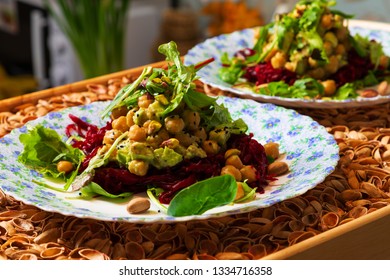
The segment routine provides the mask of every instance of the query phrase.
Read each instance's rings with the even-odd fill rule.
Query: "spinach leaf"
[[[223,175],[210,178],[196,183],[178,192],[170,202],[167,212],[168,215],[179,217],[179,216],[200,215],[210,209],[228,204],[234,201],[237,190],[237,184],[235,178],[230,175]]]

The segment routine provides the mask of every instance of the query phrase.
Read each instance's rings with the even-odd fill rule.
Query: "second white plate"
[[[225,34],[208,39],[192,48],[184,57],[184,64],[189,65],[198,63],[212,57],[216,60],[209,64],[197,72],[197,74],[202,82],[216,88],[237,94],[241,97],[249,98],[263,102],[267,102],[289,107],[328,108],[338,108],[357,107],[380,104],[390,102],[390,96],[380,96],[372,98],[362,98],[343,100],[312,100],[293,98],[288,98],[258,94],[248,89],[242,89],[234,88],[229,84],[222,81],[218,76],[218,72],[221,66],[221,55],[226,52],[231,57],[237,51],[244,48],[253,47],[254,41],[254,29],[246,29],[227,34]],[[352,34],[359,34],[370,38],[382,43],[385,53],[390,54],[390,24],[366,21],[354,20],[349,20],[349,29]]]

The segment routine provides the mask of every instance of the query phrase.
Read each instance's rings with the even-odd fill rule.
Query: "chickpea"
[[[128,166],[128,170],[133,174],[140,176],[145,176],[147,173],[149,166],[150,165],[146,162],[141,160],[133,160],[129,162]]]
[[[297,62],[295,61],[291,61],[293,62],[286,62],[285,67],[286,69],[290,71],[295,72],[297,64]]]
[[[187,110],[185,110],[182,115],[186,128],[190,130],[195,130],[199,127],[200,121],[200,116],[198,112]]]
[[[194,143],[196,139],[195,137],[190,135],[189,133],[184,132],[180,132],[175,134],[175,139],[176,137],[182,146],[187,147]]]
[[[206,130],[202,127],[199,128],[193,132],[193,135],[197,137],[201,141],[205,141],[207,138],[207,134]]]
[[[283,68],[287,61],[287,58],[285,53],[281,52],[277,52],[271,59],[271,63],[273,67],[274,68],[276,69]]]
[[[233,155],[229,157],[228,157],[225,162],[226,165],[231,165],[237,168],[237,169],[241,169],[243,166],[243,164],[239,156],[237,155]]]
[[[325,41],[324,44],[324,48],[325,52],[328,57],[333,53],[333,47],[331,42],[327,41]]]
[[[308,72],[309,76],[310,76],[315,79],[321,80],[325,75],[326,74],[324,69],[322,68],[316,68]]]
[[[225,165],[221,170],[221,175],[227,175],[225,174],[232,175],[236,180],[237,181],[241,181],[242,177],[242,176],[239,170],[235,166],[231,165]]]
[[[321,82],[324,87],[324,95],[327,96],[331,96],[335,94],[336,90],[336,84],[334,80],[328,80]]]
[[[318,60],[316,60],[311,57],[308,58],[308,63],[311,68],[315,68],[318,67]]]
[[[59,161],[57,164],[57,171],[60,172],[68,173],[72,171],[73,169],[73,165],[70,161],[62,160],[64,161]]]
[[[160,129],[157,135],[158,137],[162,139],[162,141],[166,140],[170,138],[168,131],[163,128],[161,129]]]
[[[270,157],[275,160],[276,159],[279,157],[279,144],[274,142],[269,142],[264,145],[265,152],[268,157]]]
[[[110,145],[114,143],[114,142],[122,133],[121,131],[114,129],[113,129],[106,131],[106,132],[103,138],[103,144],[108,144]]]
[[[205,154],[215,154],[219,152],[220,148],[216,141],[211,140],[207,140],[203,142],[202,145],[203,150],[207,153]]]
[[[175,138],[171,138],[167,140],[166,140],[161,143],[161,147],[167,147],[173,149],[177,148],[180,144],[179,140]]]
[[[133,109],[129,111],[128,112],[126,115],[126,122],[129,127],[132,127],[130,126],[134,125],[134,121],[133,116],[134,118],[135,110]]]
[[[106,153],[111,147],[113,145],[109,144],[105,144],[98,150],[98,154],[102,155]]]
[[[147,134],[150,135],[151,135],[157,132],[161,129],[162,125],[160,122],[154,120],[150,120],[152,121],[149,121],[147,128]]]
[[[240,169],[240,170],[242,177],[242,181],[247,180],[248,184],[249,183],[256,181],[256,169],[251,165],[247,165]]]
[[[336,48],[335,49],[335,53],[338,55],[342,55],[346,54],[346,49],[344,45],[342,44],[338,44]]]
[[[144,141],[146,138],[146,132],[144,128],[139,126],[135,124],[131,126],[128,132],[128,135],[130,140],[139,141]]]
[[[128,110],[125,106],[123,106],[113,109],[111,115],[111,119],[114,119],[112,120],[119,118],[120,116],[124,116],[126,115]]]
[[[166,130],[170,133],[174,133],[173,134],[181,132],[184,129],[185,125],[183,119],[181,118],[177,115],[173,115],[173,116],[166,117],[164,121]]]
[[[381,55],[379,59],[379,65],[384,68],[386,69],[388,67],[389,63],[389,57],[385,55]]]
[[[138,99],[138,106],[141,108],[145,108],[145,109],[149,107],[149,105],[153,103],[154,102],[153,97],[148,94],[147,94],[140,96]]]
[[[336,31],[336,36],[339,41],[345,41],[343,40],[347,39],[348,33],[348,31],[346,27],[343,26],[339,28]]]
[[[325,65],[325,69],[329,74],[333,74],[333,73],[337,72],[339,65],[339,61],[337,57],[337,56],[332,55],[329,59],[329,63]]]
[[[129,130],[129,126],[127,125],[127,121],[125,116],[121,116],[118,118],[113,120],[112,123],[112,128],[118,130],[122,132],[125,132]]]
[[[226,159],[227,159],[232,156],[235,155],[240,155],[241,151],[240,153],[240,150],[236,149],[230,149],[226,151],[224,157]]]
[[[334,33],[329,31],[330,32],[325,33],[324,37],[324,41],[326,42],[330,42],[333,48],[335,48],[338,44],[338,40],[335,34]]]
[[[328,13],[330,14],[324,14],[321,18],[321,24],[320,22],[321,26],[325,29],[329,29],[332,28],[333,24],[333,21],[332,14]]]

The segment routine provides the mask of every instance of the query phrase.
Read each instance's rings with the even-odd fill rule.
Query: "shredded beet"
[[[190,160],[186,160],[174,167],[161,170],[155,169],[151,169],[146,176],[138,176],[131,173],[126,169],[115,167],[105,167],[97,169],[93,180],[107,191],[114,194],[126,192],[132,192],[136,193],[145,191],[148,185],[152,185],[164,189],[164,191],[159,198],[161,203],[168,204],[178,191],[193,184],[198,181],[206,179],[220,174],[222,168],[225,164],[224,153],[219,154],[205,158],[199,158]],[[263,187],[268,184],[267,180],[273,180],[275,179],[267,175],[267,167],[268,163],[263,146],[254,139],[252,134],[248,135],[233,135],[227,144],[229,148],[236,148],[241,151],[240,158],[245,165],[253,165],[257,171],[256,175],[257,181],[249,184],[252,188],[257,187],[257,191],[260,193],[264,192]]]
[[[299,78],[295,73],[284,68],[275,69],[269,61],[252,66],[246,67],[244,75],[242,77],[248,81],[257,85],[266,84],[272,82],[283,81],[291,86]],[[334,74],[328,78],[335,80],[337,87],[339,87],[347,83],[356,81],[365,77],[370,70],[374,69],[374,66],[371,62],[369,57],[360,57],[355,50],[352,49],[348,54],[348,64],[342,67]],[[235,56],[245,58],[254,54],[256,51],[246,48],[235,53]]]
[[[361,57],[357,54],[355,50],[351,50],[348,54],[348,64],[342,67],[333,75],[329,78],[335,80],[337,88],[347,83],[356,81],[365,77],[368,73],[368,72],[374,68],[374,66],[371,62],[369,57]]]
[[[291,85],[296,81],[297,77],[295,73],[284,68],[275,69],[269,61],[265,63],[260,63],[254,66],[247,67],[244,75],[242,76],[250,82],[255,83],[255,85],[259,85],[279,81],[283,81],[288,84]]]
[[[245,165],[252,165],[256,170],[256,176],[257,180],[252,183],[247,184],[253,188],[257,187],[257,191],[261,193],[264,191],[263,187],[269,184],[267,181],[272,181],[276,179],[268,175],[267,172],[268,161],[265,152],[264,148],[259,142],[252,138],[254,134],[250,133],[249,135],[233,135],[230,140],[231,144],[231,148],[235,148],[241,151],[240,156],[241,161]]]
[[[215,155],[204,158],[197,158],[190,160],[184,160],[179,164],[173,167],[159,170],[155,168],[151,168],[146,176],[138,176],[129,172],[127,169],[112,164],[96,169],[93,181],[98,184],[108,192],[112,194],[119,194],[125,192],[130,192],[137,193],[146,191],[148,185],[152,185],[163,189],[164,191],[159,198],[161,203],[168,204],[178,191],[199,181],[212,177],[220,175],[222,168],[225,164],[224,151]],[[273,180],[273,178],[267,175],[267,159],[265,153],[264,147],[253,138],[253,134],[247,135],[232,135],[227,144],[227,148],[235,148],[241,150],[240,157],[244,165],[251,165],[255,167],[257,171],[256,175],[257,181],[249,184],[252,188],[256,187],[259,193],[264,192],[263,187],[268,184],[267,180]],[[87,155],[82,165],[81,171],[87,167],[90,160],[97,152],[102,145],[103,138],[106,131],[112,128],[110,121],[102,128],[87,123],[74,115],[69,115],[73,123],[66,128],[66,134],[70,137],[74,131],[80,136],[85,137],[82,141],[74,141],[73,146],[82,150]]]
[[[69,124],[66,128],[66,134],[69,138],[75,132],[79,136],[83,137],[85,140],[73,140],[72,146],[81,150],[87,155],[80,169],[83,170],[87,167],[89,162],[91,158],[95,156],[98,150],[102,145],[104,136],[106,132],[112,128],[111,122],[107,122],[105,126],[99,129],[96,125],[90,124],[71,114],[68,115],[73,122],[73,124]]]

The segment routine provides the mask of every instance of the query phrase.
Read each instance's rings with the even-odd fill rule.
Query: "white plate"
[[[222,102],[229,110],[234,119],[242,117],[249,127],[249,132],[253,132],[255,138],[263,144],[270,141],[278,142],[291,171],[270,186],[266,187],[264,194],[258,194],[255,200],[247,203],[230,205],[211,209],[202,215],[181,217],[175,218],[158,211],[157,205],[153,205],[148,213],[132,215],[126,212],[126,201],[117,202],[101,199],[87,200],[75,199],[79,193],[61,193],[35,184],[32,180],[41,177],[38,173],[27,168],[16,160],[23,149],[23,145],[19,142],[19,136],[27,131],[27,126],[14,130],[0,140],[0,187],[8,194],[25,203],[34,205],[44,210],[85,218],[91,218],[110,221],[124,221],[141,223],[186,221],[187,220],[212,218],[237,213],[242,213],[269,206],[289,198],[301,195],[321,182],[334,170],[339,158],[338,147],[332,135],[328,134],[325,128],[310,118],[299,114],[293,110],[269,104],[263,104],[247,99],[221,97],[217,102]],[[97,102],[85,106],[69,108],[59,112],[50,113],[46,116],[28,123],[29,127],[39,124],[52,128],[65,137],[65,127],[71,123],[68,114],[73,114],[87,121],[100,126],[104,125],[105,121],[99,118],[97,112],[101,112],[108,104],[104,102]]]
[[[241,49],[254,46],[254,29],[244,29],[244,30],[222,35],[208,39],[192,48],[188,52],[184,57],[184,64],[187,65],[195,64],[213,57],[215,58],[215,62],[211,63],[199,70],[197,74],[202,82],[211,86],[230,92],[234,93],[242,97],[251,98],[263,102],[268,102],[289,107],[332,108],[337,108],[356,107],[386,103],[390,101],[390,96],[380,96],[372,98],[362,98],[343,100],[310,100],[294,98],[288,98],[273,96],[269,96],[255,93],[249,89],[241,89],[235,88],[219,79],[218,72],[221,66],[221,57],[223,53],[227,52],[230,58],[235,52]],[[385,53],[390,54],[390,24],[366,21],[354,20],[349,20],[349,28],[352,34],[360,34],[376,40],[382,43]]]

